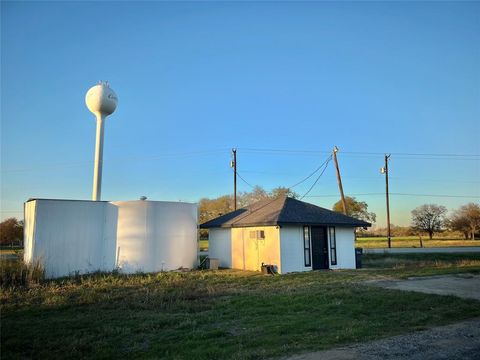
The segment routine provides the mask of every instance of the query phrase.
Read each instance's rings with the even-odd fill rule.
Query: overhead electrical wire
[[[170,153],[143,155],[131,155],[109,158],[108,162],[117,162],[150,160],[154,160],[166,158],[171,158],[195,156],[208,155],[214,154],[228,150],[227,148],[211,149],[201,150],[179,153]],[[465,160],[476,161],[480,161],[480,154],[437,153],[428,153],[394,152],[390,154],[393,155],[398,159],[410,159],[412,158],[420,160],[456,160],[461,161]],[[319,150],[285,149],[265,148],[237,148],[245,152],[264,153],[291,154],[308,154],[313,156],[322,153],[328,154],[332,151]],[[86,166],[92,165],[94,161],[75,161],[66,163],[49,164],[28,168],[1,169],[1,173],[11,172],[40,171],[48,168]],[[371,157],[385,154],[381,152],[368,152],[342,151],[343,155],[355,157]]]
[[[322,164],[309,175],[300,181],[289,187],[287,188],[291,189],[301,184],[307,180],[320,170],[322,167],[332,159],[332,155],[330,155]]]
[[[460,195],[438,194],[424,194],[404,193],[389,193],[389,195],[402,196],[416,196],[433,197],[456,198],[480,198],[480,196],[476,195]],[[385,193],[355,193],[353,194],[349,194],[349,196],[385,196]],[[309,197],[312,198],[327,197],[337,197],[340,195],[336,194],[324,194],[322,195],[310,195],[305,197]]]
[[[291,189],[303,183],[309,179],[317,173],[322,169],[321,173],[319,175],[311,186],[307,191],[300,199],[307,197],[313,198],[316,197],[337,197],[338,195],[329,194],[321,195],[308,195],[318,182],[326,170],[328,164],[332,159],[331,154],[324,162],[311,173],[307,176],[287,189]],[[480,196],[474,195],[462,195],[440,194],[427,194],[405,193],[400,193],[390,193],[390,195],[399,196],[415,196],[453,198],[480,198]],[[349,194],[352,196],[384,196],[384,193],[358,193],[356,194]],[[254,186],[242,177],[237,171],[238,177],[247,185],[252,188],[254,188]]]
[[[332,159],[332,155],[331,155],[324,164],[325,164],[323,169],[315,181],[312,185],[308,190],[300,199],[301,200],[306,196],[307,196],[310,191],[312,190],[319,180],[324,173],[327,168],[329,163]]]
[[[241,176],[237,170],[236,174],[243,182],[253,189],[254,188],[256,187],[252,185]]]
[[[410,182],[422,182],[459,183],[480,183],[480,180],[475,180],[453,179],[439,179],[419,178],[411,179],[413,178],[405,177],[389,176],[389,179],[402,180],[407,180]],[[280,175],[284,176],[287,175],[292,177],[295,176],[292,172],[286,172],[266,171],[246,170],[242,170],[242,174],[248,173],[251,174],[274,175]],[[342,179],[368,180],[380,180],[384,181],[381,176],[347,176],[343,175]],[[335,174],[330,177],[336,179]]]
[[[126,161],[128,161],[158,160],[168,158],[177,158],[195,156],[199,156],[212,155],[225,152],[226,149],[222,148],[223,149],[215,149],[194,151],[179,153],[166,153],[143,155],[126,155],[118,157],[110,157],[108,160],[109,163],[123,163]],[[81,161],[65,163],[52,163],[41,166],[34,167],[30,168],[22,168],[2,169],[1,173],[12,172],[39,171],[50,168],[64,167],[87,166],[93,165],[94,161],[87,160],[85,161]]]
[[[323,153],[329,153],[332,151],[322,150],[312,150],[290,149],[261,148],[237,148],[240,150],[254,152],[262,152],[295,153],[310,153],[314,154]],[[428,153],[392,152],[388,152],[389,154],[397,156],[423,156],[446,157],[473,157],[480,158],[480,154],[467,154],[445,153]],[[384,155],[384,152],[371,152],[349,151],[342,151],[342,154],[347,154],[370,155]]]
[[[303,183],[309,179],[325,166],[325,167],[321,174],[316,180],[312,186],[309,190],[310,191],[315,185],[323,174],[324,170],[325,171],[326,167],[331,160],[332,159],[332,155],[330,155],[324,162],[311,173],[309,175],[298,182],[291,186],[287,187],[287,189],[292,189],[297,186]],[[255,187],[248,182],[248,181],[243,178],[237,170],[236,174],[243,182],[249,186],[249,187],[253,188]]]

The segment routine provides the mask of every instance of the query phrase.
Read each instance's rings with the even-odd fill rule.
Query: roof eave
[[[357,223],[345,223],[325,222],[279,222],[278,225],[299,225],[320,226],[336,226],[341,227],[339,226],[350,227],[371,227],[371,223],[366,223],[361,222]]]
[[[276,226],[280,225],[276,222],[265,222],[263,223],[255,223],[235,224],[228,224],[214,225],[202,224],[201,223],[200,228],[204,229],[215,228],[237,228],[250,227],[271,226]]]
[[[272,226],[293,225],[300,226],[304,225],[313,226],[321,226],[354,227],[371,227],[371,224],[366,222],[350,223],[314,222],[265,222],[263,223],[255,223],[237,224],[233,224],[209,225],[206,223],[199,226],[201,229],[220,228],[236,228],[249,227]]]

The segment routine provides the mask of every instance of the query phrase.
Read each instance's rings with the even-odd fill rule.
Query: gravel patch
[[[450,275],[443,275],[423,277],[413,277],[406,280],[379,280],[367,281],[366,283],[390,289],[420,292],[441,295],[451,295],[466,298],[480,300],[480,275],[472,274],[454,274]]]
[[[444,359],[453,360],[476,360],[480,359],[480,318],[475,319],[440,327],[433,328],[426,330],[361,344],[353,345],[335,349],[286,357],[283,359],[294,360],[314,360],[318,359],[325,360],[379,360],[383,359],[436,360]]]

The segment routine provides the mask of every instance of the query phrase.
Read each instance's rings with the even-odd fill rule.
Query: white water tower
[[[99,201],[101,197],[102,167],[103,163],[103,149],[104,125],[106,117],[114,112],[117,106],[118,99],[114,91],[109,87],[108,82],[100,82],[87,91],[85,99],[87,107],[96,117],[97,126],[96,127],[96,138],[95,153],[94,172],[93,185],[92,200]]]

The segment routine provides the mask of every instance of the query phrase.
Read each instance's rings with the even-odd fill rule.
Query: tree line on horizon
[[[480,205],[472,202],[462,206],[449,216],[445,206],[434,204],[425,204],[411,210],[412,221],[410,226],[403,227],[391,225],[391,236],[410,236],[427,234],[431,240],[434,234],[445,231],[450,231],[462,234],[465,239],[475,239],[475,235],[480,228]],[[199,224],[230,212],[234,210],[234,200],[232,195],[228,194],[211,199],[203,197],[199,202]],[[274,199],[281,196],[287,196],[295,198],[299,198],[298,194],[290,189],[283,187],[278,187],[268,191],[259,186],[255,186],[250,192],[240,192],[237,196],[237,208],[241,208],[265,199]],[[368,204],[353,197],[346,196],[347,215],[372,223],[376,222],[376,213],[368,211]],[[387,232],[386,228],[374,230],[360,230],[360,234],[378,236],[382,233],[383,237]],[[332,207],[333,211],[343,213],[342,203],[339,199]],[[207,231],[201,230],[201,237],[206,237]]]
[[[427,234],[431,240],[434,234],[446,231],[450,231],[462,234],[465,239],[475,239],[475,235],[480,229],[480,205],[472,202],[455,209],[448,217],[448,212],[445,206],[434,204],[425,204],[411,210],[412,220],[411,226],[399,226],[391,225],[391,236],[409,236]],[[201,224],[212,219],[230,212],[234,210],[234,199],[232,194],[226,194],[213,199],[207,198],[199,199],[199,223]],[[299,199],[300,195],[286,187],[277,187],[269,191],[259,186],[255,186],[251,191],[239,192],[237,196],[237,208],[246,207],[258,201],[286,196]],[[22,245],[24,222],[15,218],[9,218],[0,223],[0,245]],[[353,197],[345,197],[347,205],[347,215],[372,223],[376,222],[376,214],[368,211],[368,204]],[[384,236],[387,232],[386,228],[359,230],[359,235],[366,236]],[[341,199],[332,205],[332,211],[343,213]],[[201,238],[206,238],[208,230],[202,229],[200,233]]]

